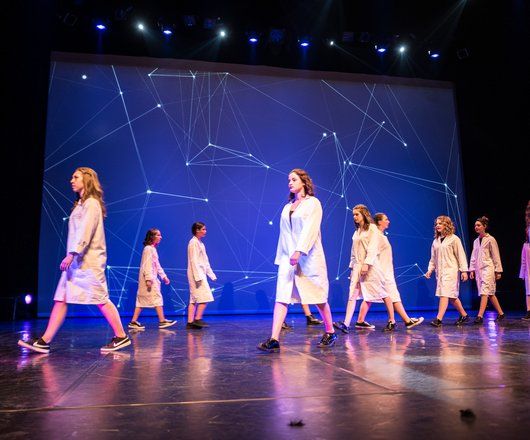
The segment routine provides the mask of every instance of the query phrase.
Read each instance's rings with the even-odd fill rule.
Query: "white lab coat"
[[[479,295],[495,295],[496,289],[496,285],[495,272],[503,272],[498,245],[494,237],[487,233],[483,238],[481,243],[479,237],[474,240],[469,270],[474,271]]]
[[[380,232],[375,224],[371,223],[367,230],[359,228],[353,233],[350,266],[351,269],[349,299],[363,299],[369,302],[383,302],[383,298],[388,296],[383,287],[383,277],[379,265],[378,257]],[[369,268],[366,276],[361,276],[361,269],[364,264],[368,264]]]
[[[378,253],[379,267],[382,275],[383,287],[385,291],[391,299],[393,303],[401,302],[400,294],[396,282],[394,272],[393,262],[392,247],[387,237],[383,232],[379,231],[379,240]]]
[[[522,249],[521,260],[521,264],[519,278],[524,279],[525,283],[526,295],[530,297],[530,243],[525,242]]]
[[[67,253],[74,252],[76,253],[71,264],[67,270],[63,271],[54,296],[54,300],[77,304],[104,304],[108,302],[109,297],[105,273],[106,265],[106,246],[101,206],[95,198],[90,197],[82,203],[78,203],[71,213],[69,219],[67,245]]]
[[[279,266],[278,270],[276,294],[276,302],[286,303],[322,304],[327,302],[329,287],[326,262],[322,244],[320,227],[322,218],[322,207],[320,201],[315,197],[309,196],[302,200],[289,218],[289,213],[292,206],[290,201],[282,210],[280,221],[280,229],[275,264]],[[290,258],[295,251],[302,252],[297,267],[290,266]]]
[[[161,292],[161,284],[160,279],[167,277],[159,262],[159,258],[155,246],[151,245],[146,245],[143,250],[139,273],[138,290],[137,292],[136,307],[149,308],[163,306],[163,298]],[[148,289],[146,282],[151,280],[152,284],[151,289]]]
[[[214,282],[217,278],[210,266],[204,243],[195,236],[189,241],[187,252],[188,259],[187,276],[190,288],[190,303],[204,303],[214,301],[210,286],[207,279],[208,276]]]
[[[461,241],[456,235],[452,234],[445,237],[443,241],[438,237],[433,241],[431,249],[431,256],[428,269],[430,271],[435,270],[437,283],[436,290],[436,296],[440,296],[452,298],[458,298],[459,294],[459,283],[460,281],[459,272],[468,272],[467,259]]]

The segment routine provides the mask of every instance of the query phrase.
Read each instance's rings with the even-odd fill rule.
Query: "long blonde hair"
[[[361,214],[363,218],[363,230],[368,230],[371,223],[375,223],[372,217],[370,212],[366,206],[362,204],[358,204],[352,208],[352,214],[354,210],[358,210]],[[355,225],[358,230],[360,226],[356,223],[354,222]]]
[[[99,203],[102,211],[103,217],[106,217],[106,209],[103,197],[104,197],[103,190],[96,171],[88,167],[78,167],[75,172],[79,171],[82,175],[84,189],[82,198],[78,193],[73,208],[74,208],[80,203],[82,203],[86,200],[91,197],[95,198]]]
[[[450,217],[443,215],[436,217],[434,224],[434,237],[435,239],[443,235],[443,236],[447,236],[451,235],[455,233],[455,227]],[[436,230],[436,223],[439,219],[444,227],[442,233],[438,233]]]

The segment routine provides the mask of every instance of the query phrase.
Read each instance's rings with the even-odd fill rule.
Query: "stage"
[[[342,438],[417,438],[444,439],[481,438],[527,438],[530,421],[529,381],[530,353],[530,323],[520,320],[522,314],[508,314],[506,320],[497,325],[487,313],[484,326],[453,326],[456,315],[447,313],[443,328],[433,328],[428,323],[434,316],[430,311],[424,324],[407,331],[401,322],[395,334],[383,333],[384,314],[370,313],[367,319],[378,327],[374,330],[354,330],[348,335],[341,334],[335,348],[317,349],[323,327],[306,327],[304,315],[289,315],[288,322],[294,324],[294,329],[283,333],[282,348],[280,354],[266,354],[257,350],[256,345],[270,335],[271,315],[206,317],[211,327],[200,330],[185,330],[183,317],[179,317],[177,326],[162,331],[157,328],[155,318],[146,318],[146,331],[131,333],[132,345],[119,352],[103,355],[98,350],[112,335],[103,319],[68,319],[54,341],[49,355],[24,352],[17,345],[17,339],[27,334],[41,334],[47,320],[0,323],[0,438],[134,438],[225,439],[300,438],[327,439]],[[460,409],[473,411],[462,418]]]

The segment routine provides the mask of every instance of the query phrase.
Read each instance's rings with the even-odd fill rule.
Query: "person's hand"
[[[475,273],[474,271],[470,271],[469,273],[469,277],[472,281],[475,277]]]
[[[290,258],[290,264],[291,266],[295,266],[298,264],[301,254],[299,251],[295,251],[291,257]]]
[[[464,282],[468,280],[468,276],[467,272],[462,272],[461,275],[461,280]]]
[[[153,284],[154,283],[150,280],[146,280],[147,291],[150,292]]]
[[[428,271],[424,274],[425,278],[430,279],[431,275],[432,275],[432,271],[430,270]]]
[[[367,273],[369,269],[369,265],[367,264],[363,264],[361,268],[360,274],[361,276],[365,276]]]
[[[74,257],[74,255],[70,253],[61,261],[60,268],[61,271],[65,271],[69,268],[73,261]]]
[[[213,282],[217,281],[217,276],[216,278],[215,276],[211,278],[213,280],[211,281],[215,281]]]
[[[502,273],[500,272],[495,272],[495,278],[496,280],[500,280],[502,277]]]
[[[167,276],[163,278],[163,282],[167,285],[171,284],[170,283],[170,281],[168,277]]]

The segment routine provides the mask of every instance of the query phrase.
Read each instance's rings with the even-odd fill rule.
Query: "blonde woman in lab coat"
[[[475,221],[474,228],[478,236],[474,241],[472,253],[470,261],[469,274],[471,279],[476,279],[477,287],[480,298],[480,302],[479,311],[474,321],[475,324],[482,324],[485,311],[489,300],[499,314],[495,319],[496,322],[503,320],[505,316],[496,295],[496,281],[500,279],[503,271],[498,245],[494,237],[487,233],[489,222],[488,217],[482,216]]]
[[[433,271],[436,271],[436,294],[439,298],[439,304],[437,316],[430,324],[435,327],[440,327],[449,302],[456,308],[460,315],[455,324],[461,325],[468,321],[469,317],[464,309],[459,297],[459,284],[460,280],[465,282],[468,278],[467,270],[468,272],[467,259],[461,241],[458,236],[454,235],[455,229],[452,220],[447,216],[443,215],[436,218],[434,226],[434,239],[431,248],[431,257],[429,263],[428,270],[425,275],[428,280],[431,276]]]
[[[106,211],[103,199],[103,191],[96,172],[92,169],[87,167],[79,167],[74,172],[70,181],[71,187],[76,196],[72,211],[69,217],[66,255],[59,266],[62,272],[54,297],[54,305],[45,332],[41,337],[27,341],[19,340],[18,345],[39,353],[50,353],[50,344],[63,323],[67,313],[68,304],[74,304],[97,305],[99,309],[112,328],[115,335],[109,343],[101,348],[102,353],[119,350],[131,344],[130,340],[124,331],[118,311],[109,298],[107,283],[105,273],[107,257],[103,221]]]
[[[320,227],[322,218],[322,207],[320,202],[314,195],[314,187],[311,179],[307,172],[301,169],[294,169],[288,174],[289,201],[282,211],[280,223],[280,231],[275,262],[278,266],[277,286],[271,337],[258,345],[258,349],[269,352],[276,352],[280,350],[279,338],[282,325],[285,319],[289,303],[316,304],[325,325],[325,332],[318,345],[322,347],[329,347],[334,345],[337,338],[333,328],[331,311],[327,301],[329,286],[325,256],[322,244]]]

